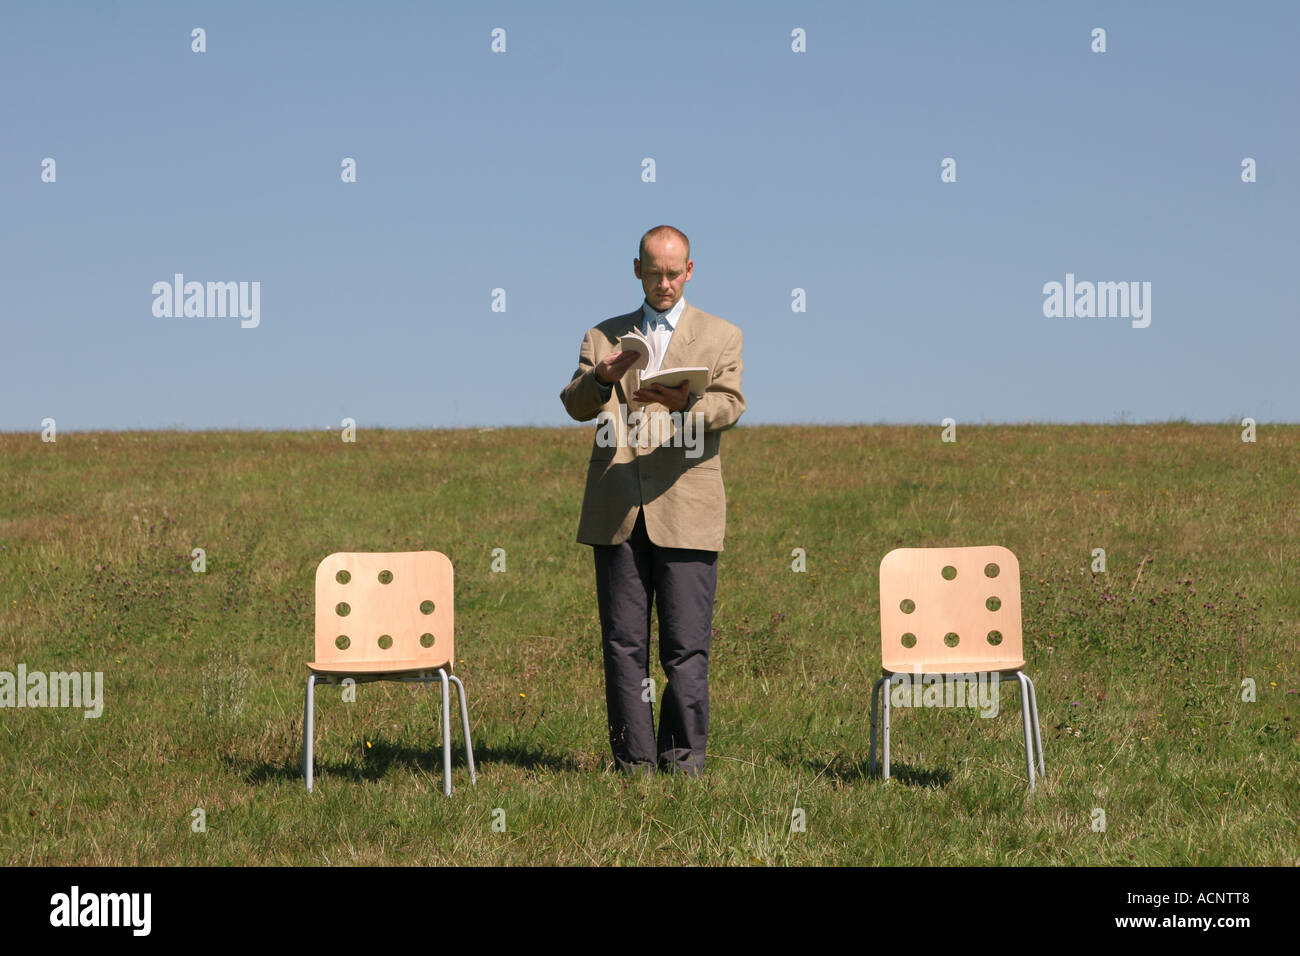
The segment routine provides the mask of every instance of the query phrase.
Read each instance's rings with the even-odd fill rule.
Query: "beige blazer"
[[[723,549],[726,501],[720,458],[720,433],[736,424],[746,406],[742,393],[742,332],[737,326],[686,304],[674,329],[662,367],[707,367],[710,371],[710,383],[702,396],[691,396],[685,413],[672,417],[661,403],[643,404],[632,400],[640,373],[633,369],[613,385],[608,401],[602,401],[594,365],[618,348],[618,338],[642,322],[642,309],[608,319],[588,331],[580,349],[579,366],[560,396],[569,415],[579,421],[597,419],[577,537],[580,543],[610,545],[626,541],[634,527],[638,506],[644,510],[648,538],[658,546],[719,551]],[[689,423],[682,415],[696,416]]]

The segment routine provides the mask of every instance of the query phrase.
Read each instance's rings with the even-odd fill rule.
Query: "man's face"
[[[685,283],[691,279],[693,272],[693,260],[686,260],[684,246],[673,237],[653,237],[645,243],[645,261],[634,258],[634,273],[641,280],[647,302],[655,310],[661,312],[671,309],[682,298]]]

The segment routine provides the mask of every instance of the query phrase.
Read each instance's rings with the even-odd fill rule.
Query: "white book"
[[[652,342],[637,329],[633,328],[619,339],[620,350],[638,352],[638,358],[631,368],[639,372],[639,387],[657,384],[676,388],[684,381],[690,381],[689,394],[703,395],[711,379],[708,367],[686,367],[665,369],[661,368],[664,355],[657,351],[658,337]]]

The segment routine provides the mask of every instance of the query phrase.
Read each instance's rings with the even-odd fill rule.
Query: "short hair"
[[[659,225],[647,231],[640,240],[638,258],[643,261],[645,257],[645,245],[647,240],[651,238],[672,237],[680,241],[685,249],[685,260],[690,261],[690,243],[688,237],[678,229],[669,225]]]

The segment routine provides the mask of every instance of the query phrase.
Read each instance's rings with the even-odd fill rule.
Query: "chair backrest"
[[[435,669],[452,664],[454,657],[453,567],[447,555],[434,551],[383,553],[333,553],[320,562],[316,571],[315,594],[315,650],[317,663],[365,664],[370,670],[386,662],[409,668],[413,662]]]
[[[892,672],[944,673],[1018,669],[1023,666],[1021,602],[1019,564],[1014,554],[1002,546],[894,549],[885,556],[880,567],[882,668]]]

